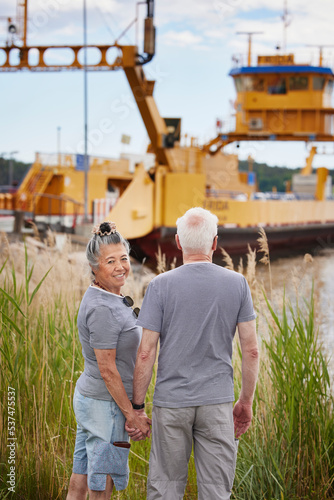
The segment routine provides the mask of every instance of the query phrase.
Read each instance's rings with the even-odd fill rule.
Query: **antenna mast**
[[[28,11],[28,0],[18,0],[17,7],[17,12],[16,21],[18,25],[18,35],[22,42],[24,47],[28,46],[27,45],[27,33]]]
[[[284,8],[282,17],[283,25],[283,45],[282,50],[283,48],[283,55],[286,51],[287,43],[287,29],[291,22],[291,18],[289,17],[289,13],[287,5],[287,0],[284,0]]]
[[[252,35],[257,34],[263,34],[263,32],[236,32],[236,34],[243,34],[248,35],[248,66],[251,66],[251,53],[252,39]]]

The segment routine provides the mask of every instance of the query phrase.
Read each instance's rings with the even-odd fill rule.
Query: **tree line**
[[[265,163],[258,163],[254,162],[252,168],[256,175],[258,187],[258,191],[265,192],[272,191],[275,186],[278,192],[285,192],[286,184],[287,181],[292,181],[292,175],[300,173],[301,169],[299,168],[293,168],[274,166],[269,166]],[[239,171],[248,171],[248,160],[243,161],[239,161]],[[334,169],[330,169],[329,174],[332,178],[332,182],[334,186]],[[313,169],[313,173],[315,173],[316,169]]]
[[[12,160],[13,176],[13,186],[19,186],[27,172],[31,166],[31,163],[26,163],[14,160],[7,159],[0,156],[0,186],[9,186],[10,180],[10,163]]]

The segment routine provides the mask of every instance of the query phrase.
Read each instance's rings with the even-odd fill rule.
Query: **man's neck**
[[[183,254],[183,264],[186,264],[198,262],[207,262],[212,263],[212,253],[211,251],[209,255],[205,254]]]

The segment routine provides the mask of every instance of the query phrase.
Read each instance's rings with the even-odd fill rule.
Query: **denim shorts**
[[[88,488],[95,491],[104,491],[106,487],[106,479],[107,473],[111,476],[117,490],[125,489],[128,483],[129,473],[128,461],[129,449],[116,447],[112,443],[119,441],[129,441],[128,434],[125,430],[125,417],[115,402],[94,399],[82,396],[76,388],[73,399],[73,407],[77,422],[77,431],[73,463],[73,473],[87,475]]]

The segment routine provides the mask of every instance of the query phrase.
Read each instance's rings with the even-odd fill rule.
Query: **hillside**
[[[276,187],[278,192],[285,192],[285,185],[286,181],[291,180],[293,175],[300,172],[300,168],[293,169],[285,167],[269,166],[264,163],[258,163],[254,162],[253,166],[253,170],[256,174],[258,185],[258,190],[264,192],[268,191],[272,191],[273,187]],[[239,161],[239,171],[248,171],[248,161]],[[334,169],[330,169],[329,172],[332,178],[333,186],[334,184]]]
[[[31,165],[30,163],[19,162],[13,159],[13,185],[16,186],[20,184]],[[9,186],[9,176],[10,160],[0,157],[0,186]]]

